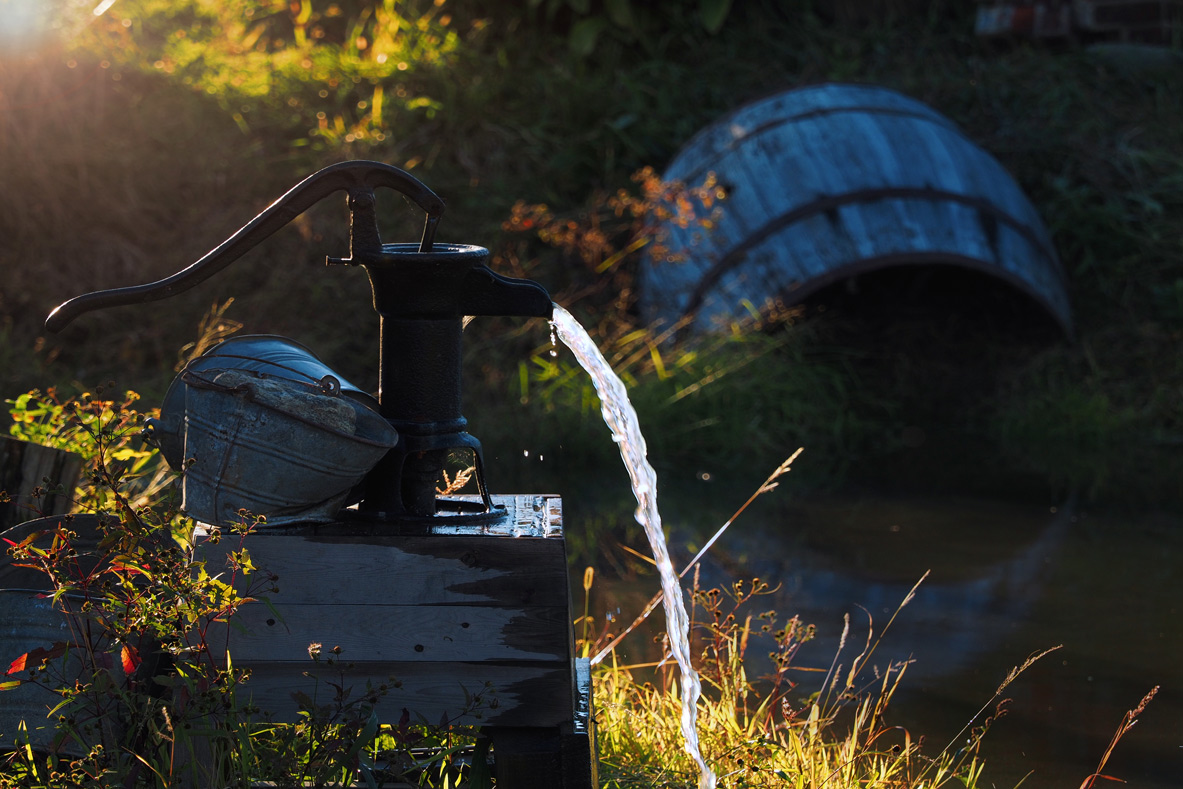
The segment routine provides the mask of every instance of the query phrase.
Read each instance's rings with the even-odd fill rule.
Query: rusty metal
[[[347,192],[351,218],[350,257],[329,257],[327,263],[364,266],[372,284],[374,306],[381,316],[379,412],[398,433],[398,443],[366,477],[360,509],[365,516],[384,520],[435,516],[437,509],[435,486],[448,453],[456,449],[472,452],[476,479],[486,515],[494,506],[484,483],[484,465],[479,441],[468,433],[461,409],[461,329],[465,315],[551,317],[552,304],[546,290],[534,282],[500,276],[487,267],[488,251],[482,247],[435,242],[435,233],[444,208],[443,201],[413,176],[395,167],[375,162],[348,162],[328,167],[308,177],[216,248],[184,270],[155,283],[88,294],[67,301],[52,312],[45,323],[48,330],[57,332],[81,314],[98,309],[149,302],[179,294],[216,274],[320,200],[338,191]],[[384,244],[378,232],[374,188],[389,187],[411,198],[427,214],[419,243]]]

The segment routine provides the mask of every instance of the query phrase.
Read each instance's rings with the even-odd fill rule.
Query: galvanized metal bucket
[[[323,362],[308,348],[292,339],[275,335],[242,335],[223,341],[186,365],[185,372],[215,369],[236,369],[260,372],[277,377],[317,384],[328,375],[339,381],[341,394],[374,410],[378,408],[378,400],[343,378]],[[179,472],[183,470],[184,452],[183,433],[187,387],[182,373],[173,381],[164,398],[159,419],[151,421],[151,437],[170,467]]]
[[[34,649],[47,648],[57,643],[73,643],[81,629],[77,620],[72,621],[55,603],[49,591],[50,583],[46,575],[35,568],[14,566],[6,551],[7,543],[0,543],[0,669],[7,669],[12,661]],[[26,675],[14,675],[5,679],[22,681],[21,686],[0,693],[0,751],[26,743],[37,752],[49,751],[58,732],[55,720],[47,720],[47,714],[61,703],[63,697],[52,688],[25,681]],[[74,561],[80,573],[90,572],[99,559],[97,517],[92,515],[78,515],[67,525],[76,535],[69,544],[76,554]],[[40,532],[54,532],[63,521],[62,517],[48,517],[26,522],[0,532],[0,539],[18,543]],[[58,681],[72,684],[73,679],[82,677],[78,651],[59,658],[53,673]],[[59,752],[71,756],[82,756],[83,746],[72,739],[68,739],[58,745]],[[26,734],[18,734],[23,722]],[[75,608],[82,602],[74,600]]]
[[[398,440],[397,431],[375,411],[357,400],[342,396],[339,380],[329,374],[315,385],[243,369],[188,370],[181,376],[185,387],[183,509],[200,522],[223,526],[241,519],[240,510],[265,517],[268,525],[332,521],[338,515],[350,492]]]
[[[35,648],[43,648],[70,638],[69,622],[65,615],[54,609],[51,599],[40,599],[34,591],[0,589],[0,646],[4,650],[0,657],[0,664],[7,668],[11,661]],[[47,719],[48,712],[61,702],[61,696],[50,689],[24,681],[19,687],[0,693],[0,752],[25,744],[26,735],[28,744],[36,751],[47,751],[57,733],[55,722]],[[22,722],[26,730],[25,736],[19,733]]]

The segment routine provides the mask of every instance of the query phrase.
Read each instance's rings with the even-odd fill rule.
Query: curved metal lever
[[[434,239],[435,229],[444,210],[444,202],[424,184],[403,170],[383,163],[370,161],[352,161],[329,166],[307,177],[217,247],[188,267],[164,279],[152,283],[85,294],[66,301],[51,312],[44,325],[49,332],[58,332],[80,315],[96,310],[164,299],[194,287],[222,270],[321,200],[337,191],[381,187],[391,188],[407,196],[427,213],[420,247],[421,251],[430,252]]]

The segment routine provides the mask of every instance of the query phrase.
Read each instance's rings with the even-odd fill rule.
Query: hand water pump
[[[398,437],[355,489],[359,505],[301,523],[298,514],[282,527],[260,530],[245,539],[254,564],[278,574],[283,591],[267,609],[282,612],[282,620],[247,605],[236,617],[241,634],[229,636],[234,665],[254,670],[246,687],[259,707],[295,721],[294,692],[307,677],[307,649],[310,642],[342,645],[356,684],[398,678],[398,690],[378,705],[395,719],[407,709],[427,720],[482,724],[492,743],[499,784],[509,787],[587,787],[596,784],[588,665],[574,658],[560,503],[554,496],[495,496],[486,489],[480,443],[468,433],[461,409],[461,333],[465,316],[552,316],[552,303],[545,289],[532,281],[502,277],[488,268],[486,248],[434,241],[445,203],[416,178],[397,168],[377,162],[347,162],[325,168],[303,180],[215,249],[187,268],[158,282],[77,296],[59,306],[47,317],[46,328],[56,332],[87,311],[166,299],[209,279],[322,199],[345,191],[351,216],[350,255],[326,262],[365,267],[380,320],[379,414]],[[390,188],[412,199],[427,215],[418,243],[383,243],[377,229],[375,188]],[[436,486],[449,452],[471,450],[480,500],[437,497]],[[279,362],[254,359],[245,368],[273,372],[286,368]],[[340,382],[330,374],[319,382],[327,394],[339,394]],[[199,417],[187,412],[173,430],[194,430]],[[206,367],[235,357],[215,350],[203,357]],[[214,386],[209,380],[181,375],[192,386]],[[298,367],[322,369],[318,359],[302,358]],[[170,463],[185,462],[175,446]],[[471,710],[474,697],[489,708]]]
[[[186,269],[158,282],[78,296],[57,307],[45,323],[54,333],[87,311],[164,299],[188,289],[216,274],[316,203],[337,191],[346,191],[351,215],[350,255],[346,258],[328,257],[327,263],[365,267],[372,286],[374,307],[380,316],[380,365],[378,399],[381,414],[398,433],[398,444],[366,478],[360,510],[377,519],[391,520],[406,516],[435,516],[437,509],[435,486],[449,450],[472,449],[477,483],[486,511],[492,513],[492,503],[484,481],[484,466],[479,441],[469,434],[461,410],[461,333],[464,316],[550,317],[553,306],[545,289],[532,281],[504,277],[487,268],[488,250],[478,246],[438,243],[433,239],[445,206],[442,200],[417,179],[398,168],[375,162],[347,162],[325,168],[302,181],[226,241]],[[389,187],[411,198],[427,215],[420,242],[383,244],[378,231],[374,187]]]

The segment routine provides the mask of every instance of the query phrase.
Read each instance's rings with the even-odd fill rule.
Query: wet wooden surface
[[[383,722],[397,722],[405,708],[414,719],[519,726],[555,726],[573,718],[572,644],[565,549],[561,527],[561,507],[557,496],[497,497],[511,512],[501,523],[464,529],[440,526],[436,533],[395,534],[389,525],[352,522],[258,532],[242,537],[225,533],[216,545],[205,543],[198,550],[211,576],[220,572],[242,592],[258,599],[242,606],[230,622],[208,633],[217,655],[229,654],[234,666],[252,671],[240,693],[282,720],[294,720],[300,704],[318,692],[325,695],[329,678],[352,689],[351,699],[363,695],[367,686],[391,685],[377,706]],[[230,552],[246,549],[255,568],[250,575],[235,574],[226,564]],[[322,645],[316,663],[308,653],[313,643]],[[279,592],[269,591],[271,573]]]

